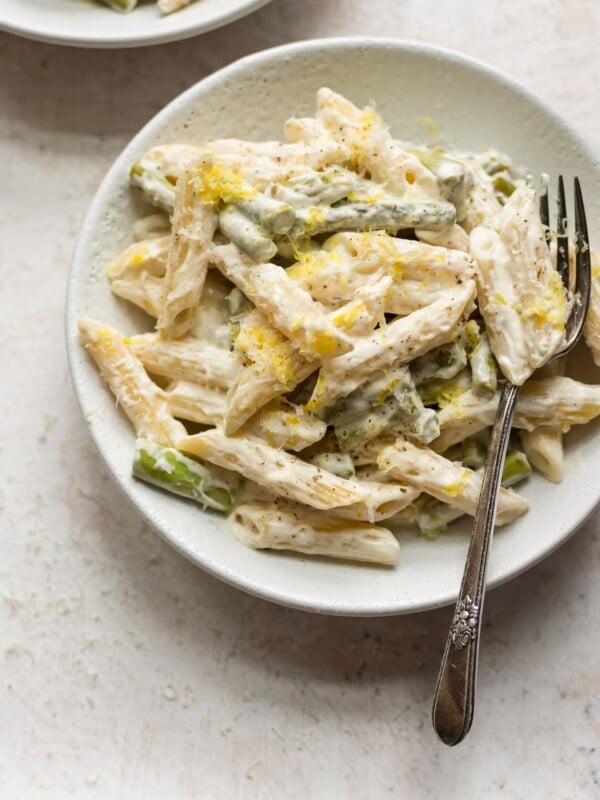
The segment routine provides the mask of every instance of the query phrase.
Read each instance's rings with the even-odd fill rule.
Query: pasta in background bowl
[[[130,335],[149,328],[149,321],[112,297],[102,271],[131,241],[131,226],[148,212],[141,199],[129,188],[129,168],[153,146],[174,142],[192,145],[229,136],[259,141],[279,138],[284,121],[293,115],[308,116],[313,112],[315,92],[326,83],[361,105],[377,100],[377,109],[399,139],[422,142],[428,135],[422,118],[434,119],[442,134],[441,144],[465,151],[481,152],[496,147],[535,174],[559,168],[565,175],[583,174],[589,220],[594,220],[599,173],[591,153],[569,126],[523,89],[492,70],[454,54],[421,45],[391,41],[350,39],[300,43],[253,55],[208,78],[172,102],[139,133],[110,170],[87,216],[72,267],[67,306],[67,331],[69,355],[75,389],[93,437],[116,480],[148,521],[173,545],[210,572],[243,589],[284,604],[331,613],[354,614],[386,614],[407,612],[452,602],[458,590],[470,524],[457,525],[435,541],[401,532],[399,564],[394,570],[247,550],[230,536],[221,518],[134,481],[131,475],[132,433],[78,342],[77,319],[90,316]],[[531,505],[531,512],[496,534],[490,566],[490,580],[493,585],[522,571],[562,542],[597,504],[598,490],[584,476],[594,474],[600,464],[600,452],[593,423],[567,438],[565,480],[558,486],[534,476],[521,491]],[[481,96],[490,103],[484,120],[478,114]],[[588,384],[599,380],[583,362]]]
[[[162,7],[167,12],[180,9],[175,13],[163,13],[155,2],[143,2],[130,13],[117,13],[101,0],[2,0],[0,7],[0,29],[29,38],[64,45],[96,48],[135,47],[185,39],[225,25],[248,14],[269,2],[269,0],[191,0],[191,4],[179,8],[181,0],[163,0]],[[122,7],[124,11],[133,6],[133,0],[109,0],[117,7]]]

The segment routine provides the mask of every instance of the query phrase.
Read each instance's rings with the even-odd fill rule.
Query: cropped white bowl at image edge
[[[244,16],[267,4],[271,0],[196,0],[187,7],[169,15],[162,15],[155,3],[143,4],[128,14],[119,13],[99,2],[64,0],[4,0],[0,5],[0,29],[28,38],[64,45],[93,48],[136,47],[181,40],[218,28]]]
[[[229,535],[224,520],[136,481],[130,476],[134,434],[78,342],[77,319],[91,315],[127,332],[134,328],[131,314],[111,295],[102,270],[131,240],[131,225],[142,213],[143,203],[128,185],[129,166],[152,145],[173,141],[191,143],[234,135],[253,140],[281,138],[282,125],[289,116],[312,113],[316,90],[325,84],[362,106],[373,100],[395,134],[406,140],[424,140],[423,117],[433,118],[442,135],[441,143],[476,152],[492,147],[507,153],[534,174],[559,171],[567,178],[583,176],[591,239],[595,240],[593,224],[599,210],[600,170],[592,152],[570,125],[518,84],[494,70],[459,55],[426,45],[378,39],[327,39],[288,45],[249,56],[206,78],[170,103],[132,140],[105,177],[86,218],[72,265],[67,302],[67,343],[74,388],[95,442],[113,477],[146,520],[179,551],[216,576],[244,590],[282,604],[327,613],[359,615],[406,613],[453,602],[458,590],[468,542],[469,521],[454,526],[434,542],[409,533],[401,536],[400,563],[390,570],[246,549]],[[561,544],[591,512],[600,498],[600,487],[588,477],[600,471],[600,442],[595,423],[572,432],[567,439],[565,481],[557,487],[536,475],[519,491],[532,503],[530,513],[495,534],[488,579],[492,586],[522,572]],[[486,114],[481,114],[482,97],[486,102]]]

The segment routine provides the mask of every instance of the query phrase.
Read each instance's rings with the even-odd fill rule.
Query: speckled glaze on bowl
[[[93,48],[123,48],[157,44],[185,39],[218,28],[244,16],[264,5],[271,0],[199,0],[186,8],[163,17],[155,3],[144,4],[129,14],[122,14],[91,0],[3,0],[0,4],[0,29],[28,38],[64,45]]]
[[[192,142],[213,137],[279,138],[287,116],[313,113],[315,90],[326,84],[361,105],[372,99],[398,136],[424,141],[429,135],[417,120],[432,115],[442,133],[442,143],[473,150],[497,147],[536,174],[545,172],[581,175],[592,232],[600,211],[600,168],[591,150],[568,124],[516,82],[482,64],[450,52],[415,43],[377,39],[330,39],[283,46],[247,57],[210,76],[179,96],[145,126],[119,157],[104,180],[87,215],[73,261],[69,284],[66,316],[68,351],[74,387],[93,439],[114,478],[145,519],[174,547],[212,574],[244,590],[282,604],[323,613],[354,615],[378,615],[413,612],[449,603],[456,598],[468,542],[469,524],[460,525],[434,542],[407,533],[401,535],[401,561],[393,571],[246,549],[235,541],[221,518],[131,479],[133,431],[77,341],[77,318],[90,315],[134,333],[139,318],[111,295],[102,273],[103,266],[131,241],[130,225],[143,211],[139,200],[128,184],[128,166],[151,145],[171,141]],[[489,571],[490,585],[495,585],[525,570],[563,542],[591,512],[599,500],[600,448],[596,424],[576,429],[568,436],[565,480],[559,487],[535,476],[521,489],[533,507],[525,517],[496,533]],[[599,380],[585,363],[580,369],[590,382]]]

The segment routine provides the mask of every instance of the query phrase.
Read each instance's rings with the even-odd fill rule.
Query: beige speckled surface
[[[312,36],[365,33],[411,37],[449,46],[485,60],[521,80],[568,117],[597,147],[600,6],[591,0],[443,4],[429,0],[276,0],[255,15],[197,40],[133,52],[89,52],[56,48],[0,35],[0,249],[2,392],[0,512],[3,556],[0,568],[0,798],[10,800],[75,797],[117,800],[270,798],[433,798],[594,798],[600,796],[600,631],[600,548],[597,515],[564,547],[532,571],[488,595],[477,717],[471,737],[459,749],[448,750],[434,740],[429,723],[430,699],[450,610],[379,621],[321,618],[272,606],[217,583],[177,555],[142,524],[105,473],[94,451],[72,395],[64,355],[62,320],[67,267],[82,216],[102,175],[131,135],[172,96],[214,69],[252,50]]]

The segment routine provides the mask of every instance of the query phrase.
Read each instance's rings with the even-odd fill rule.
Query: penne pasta
[[[384,448],[377,459],[378,468],[388,472],[397,480],[404,482],[434,497],[463,512],[474,516],[478,505],[482,479],[481,475],[465,467],[459,462],[452,462],[428,448],[420,448],[401,438],[396,441],[395,445]],[[529,507],[528,502],[511,490],[502,488],[499,493],[497,517],[497,525],[503,525],[509,523],[526,512]]]
[[[253,481],[279,495],[319,509],[328,509],[364,501],[367,496],[367,490],[352,481],[340,478],[279,449],[271,447],[258,437],[237,435],[233,437],[227,437],[222,429],[216,428],[209,431],[180,439],[177,446],[185,453],[199,457],[217,465],[238,472]]]
[[[391,192],[415,199],[440,199],[440,191],[434,175],[413,155],[405,150],[401,143],[394,139],[375,110],[368,106],[361,110],[345,98],[325,87],[317,91],[317,109],[316,118],[324,127],[333,139],[350,147],[352,159],[360,170],[369,172],[373,180],[385,184]]]
[[[227,411],[226,395],[224,391],[216,387],[184,380],[175,380],[165,390],[165,395],[171,414],[178,419],[208,425],[220,425]]]
[[[399,546],[395,537],[387,529],[364,523],[332,519],[296,505],[280,503],[276,505],[261,503],[244,503],[237,506],[229,519],[235,537],[245,545],[255,549],[289,550],[306,554],[392,566],[398,562]]]
[[[271,263],[256,264],[234,245],[214,247],[211,257],[226,277],[234,283],[291,342],[304,357],[325,357],[348,351],[352,345],[348,336],[333,324],[321,307],[313,301],[309,293],[292,282],[283,268]]]
[[[309,404],[310,410],[317,410],[330,405],[338,398],[349,394],[374,376],[411,360],[455,337],[456,331],[464,315],[470,315],[476,287],[472,281],[468,281],[459,287],[447,290],[441,299],[423,309],[414,312],[406,317],[397,319],[369,336],[357,341],[352,352],[325,361]]]
[[[119,332],[93,319],[80,319],[79,324],[80,341],[92,357],[116,398],[118,403],[132,422],[137,436],[149,439],[161,445],[172,446],[187,433],[183,425],[174,419],[163,393],[149,378],[140,362]]]
[[[305,411],[302,407],[288,403],[275,403],[272,408],[268,406],[255,415],[244,428],[243,433],[258,436],[263,439],[272,447],[298,452],[314,444],[322,439],[326,431],[327,425],[315,416]]]
[[[482,227],[476,227],[470,234],[471,252],[479,266],[478,301],[495,357],[504,375],[515,385],[521,385],[556,352],[563,338],[567,307],[567,298],[560,276],[553,266],[537,207],[533,190],[524,185],[517,189],[498,213]]]
[[[171,340],[162,338],[159,334],[151,333],[130,337],[127,341],[130,348],[140,360],[148,372],[169,378],[196,381],[227,390],[236,378],[237,366],[233,354],[208,342],[190,337],[185,339]]]
[[[541,426],[559,426],[565,433],[573,425],[585,424],[600,415],[600,386],[584,384],[567,377],[554,377],[530,380],[522,389],[518,399],[513,425],[524,430],[532,430]],[[440,452],[493,424],[499,397],[499,392],[487,400],[469,390],[438,412],[441,435],[431,445]]]
[[[198,183],[195,168],[191,167],[178,179],[172,222],[173,232],[170,244],[165,277],[163,301],[157,323],[157,327],[162,334],[170,338],[180,337],[190,330],[193,325],[198,304],[200,300],[208,266],[209,245],[216,230],[217,218],[211,204],[202,201],[198,195]]]
[[[468,254],[390,236],[382,232],[368,233],[345,232],[329,237],[321,250],[298,251],[296,262],[287,271],[288,276],[305,288],[314,299],[326,304],[335,305],[352,299],[360,288],[384,274],[392,278],[392,284],[385,294],[385,313],[407,314],[438,300],[447,289],[455,287],[457,283],[476,277],[476,266]]]

